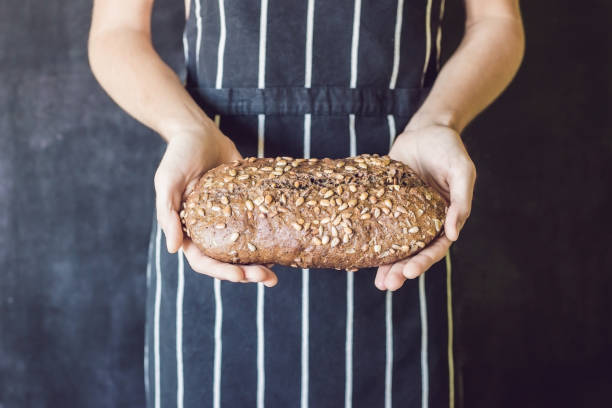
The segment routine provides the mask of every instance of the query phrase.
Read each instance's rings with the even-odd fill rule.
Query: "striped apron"
[[[453,366],[450,256],[416,280],[409,280],[395,293],[379,291],[374,285],[375,268],[351,272],[333,270],[274,267],[280,281],[276,287],[219,281],[192,271],[182,254],[167,254],[162,231],[154,224],[149,255],[145,358],[147,407],[280,407],[454,407],[455,401]],[[397,132],[403,129],[434,81],[438,68],[443,0],[193,0],[183,37],[187,70],[186,89],[234,142],[243,156],[343,157],[364,153],[387,154]]]

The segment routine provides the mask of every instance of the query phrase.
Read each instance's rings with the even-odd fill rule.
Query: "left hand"
[[[415,255],[391,265],[383,265],[378,268],[375,280],[376,287],[381,290],[398,290],[407,279],[413,279],[418,277],[433,265],[444,257],[453,241],[457,241],[460,231],[470,214],[476,174],[475,167],[467,152],[459,134],[449,127],[433,125],[413,130],[406,130],[398,136],[388,156],[409,165],[420,177],[444,196],[450,203],[444,226],[444,233],[424,249]]]

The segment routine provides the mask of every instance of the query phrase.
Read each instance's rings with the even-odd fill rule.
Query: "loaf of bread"
[[[392,263],[412,255],[426,246],[441,233],[447,209],[447,201],[423,181],[407,166],[386,156],[364,155],[342,159],[249,158],[222,165],[206,172],[187,196],[180,214],[185,232],[205,254],[220,261],[241,264],[278,264],[304,268],[331,268],[352,270]]]

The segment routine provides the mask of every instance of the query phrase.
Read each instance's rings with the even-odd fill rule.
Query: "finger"
[[[156,194],[156,210],[157,220],[165,234],[166,238],[167,249],[171,253],[175,253],[181,246],[183,239],[183,234],[180,220],[178,212],[181,204],[181,191],[180,180],[169,171],[167,171],[162,158],[162,162],[156,173],[154,181]]]
[[[391,268],[392,265],[381,265],[377,270],[374,283],[377,288],[381,290],[386,290],[386,288],[384,284],[385,277],[388,272]]]
[[[435,240],[432,244],[407,260],[402,272],[405,277],[409,279],[414,279],[418,277],[433,265],[444,257],[452,243],[446,236],[441,236]]]
[[[455,241],[458,239],[459,233],[470,214],[475,181],[476,178],[475,167],[470,161],[452,172],[449,178],[450,204],[447,214],[445,224],[445,234],[450,240]]]
[[[404,283],[406,279],[402,272],[408,260],[403,260],[396,263],[392,266],[387,275],[384,283],[388,290],[394,291],[400,288]]]
[[[245,279],[245,275],[243,270],[240,266],[221,262],[207,256],[202,253],[192,241],[188,240],[184,240],[183,245],[183,251],[192,269],[196,272],[210,276],[218,279],[239,282]]]
[[[245,275],[246,280],[249,282],[260,282],[269,287],[275,286],[279,280],[273,271],[266,267],[261,265],[247,265],[243,267]]]

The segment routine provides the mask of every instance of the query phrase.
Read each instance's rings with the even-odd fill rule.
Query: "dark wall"
[[[95,81],[88,66],[86,45],[91,11],[91,1],[43,1],[0,2],[0,407],[138,407],[144,405],[143,360],[145,276],[148,239],[154,210],[152,177],[162,146],[161,139],[122,112],[102,91]],[[154,22],[157,49],[178,69],[182,55],[181,28],[184,12],[180,1],[158,0]]]
[[[604,391],[612,385],[612,297],[609,210],[612,206],[612,125],[609,114],[612,41],[607,31],[612,2],[593,1],[588,9],[573,0],[523,3],[528,45],[523,67],[506,93],[465,131],[464,138],[479,171],[472,216],[455,248],[453,264],[459,391],[468,407],[608,406],[612,400]],[[121,112],[98,87],[87,66],[86,41],[91,5],[87,2],[35,2],[31,0],[0,4],[0,312],[0,407],[43,406],[143,406],[144,400],[142,373],[146,252],[153,207],[152,177],[162,144],[158,137]],[[180,71],[182,12],[181,1],[157,0],[154,22],[155,45],[165,59]],[[447,1],[447,21],[444,40],[445,55],[456,46],[462,31],[463,10],[459,0]]]
[[[609,390],[612,385],[612,271],[610,210],[612,206],[612,125],[610,105],[612,90],[612,41],[606,21],[612,14],[612,3],[602,0],[589,3],[567,1],[522,1],[527,41],[526,53],[522,68],[506,92],[465,131],[464,139],[479,172],[472,215],[455,247],[455,292],[458,303],[457,332],[464,372],[461,379],[467,407],[589,407],[612,406]],[[451,28],[460,27],[453,8],[460,8],[456,1],[447,1]]]

